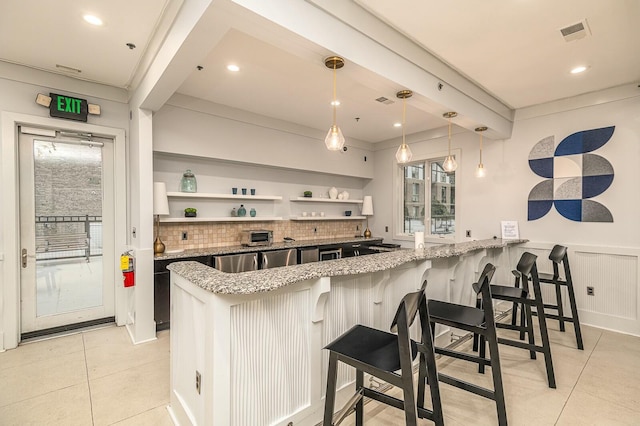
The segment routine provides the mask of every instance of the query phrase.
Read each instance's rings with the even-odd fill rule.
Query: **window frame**
[[[393,178],[394,182],[393,201],[393,238],[396,240],[413,241],[414,237],[414,233],[404,233],[404,209],[405,205],[404,192],[404,186],[405,178],[404,167],[416,164],[424,164],[425,186],[425,192],[424,196],[425,204],[425,209],[429,205],[429,216],[427,216],[425,210],[425,242],[432,243],[452,243],[456,241],[459,235],[459,230],[460,208],[458,203],[459,199],[459,191],[455,191],[457,196],[453,199],[455,230],[453,233],[445,235],[443,234],[431,234],[430,220],[431,196],[431,178],[430,163],[440,160],[444,160],[449,152],[437,152],[429,154],[415,157],[412,161],[406,164],[399,164],[394,160],[394,171]],[[451,152],[458,164],[458,168],[453,172],[455,176],[455,189],[460,185],[461,153],[461,149],[452,149]]]

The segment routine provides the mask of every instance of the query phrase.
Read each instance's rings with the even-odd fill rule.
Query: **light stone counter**
[[[208,291],[219,294],[249,294],[274,290],[286,286],[299,282],[311,279],[378,272],[394,268],[413,261],[457,257],[477,250],[501,248],[511,244],[520,244],[528,240],[511,240],[489,239],[452,244],[447,244],[418,250],[408,249],[340,259],[285,267],[239,273],[225,273],[199,263],[191,261],[174,263],[168,266],[168,269],[180,275],[189,281]]]

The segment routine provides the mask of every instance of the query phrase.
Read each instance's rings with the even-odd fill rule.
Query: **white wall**
[[[632,307],[626,307],[627,321],[620,322],[611,307],[588,306],[579,306],[591,324],[640,335],[640,307],[638,269],[638,256],[640,252],[640,199],[638,189],[640,178],[640,97],[634,84],[623,87],[517,111],[512,138],[505,140],[485,140],[483,154],[487,175],[484,179],[474,178],[474,172],[478,159],[479,136],[471,133],[458,133],[453,136],[452,147],[462,149],[457,174],[457,199],[460,218],[456,228],[461,232],[470,229],[474,239],[489,238],[500,233],[500,220],[518,220],[521,238],[530,239],[532,247],[550,248],[554,242],[580,249],[580,253],[569,252],[577,257],[590,255],[602,262],[598,268],[602,275],[601,279],[579,283],[576,292],[581,292],[587,284],[596,286],[595,300],[608,298],[607,293],[624,292]],[[534,221],[527,221],[527,201],[530,190],[543,179],[531,172],[528,163],[528,156],[533,146],[546,136],[554,136],[556,146],[564,138],[575,132],[614,125],[615,131],[610,141],[594,153],[604,157],[613,165],[615,176],[610,189],[592,199],[605,205],[613,213],[614,223],[586,223],[570,221],[552,209],[545,217]],[[394,157],[396,146],[392,145],[375,153],[375,179],[364,189],[374,194],[375,216],[370,221],[374,234],[392,239],[392,208],[389,202],[393,198],[392,173],[396,166]],[[424,135],[413,135],[411,147],[415,155],[446,152],[446,138],[434,132]],[[616,263],[630,257],[635,265],[625,279],[634,281],[630,283],[617,282]],[[546,256],[540,255],[541,270],[545,269]],[[589,277],[584,271],[577,271],[574,275]],[[389,233],[384,232],[384,226],[389,226]],[[464,236],[458,236],[458,241],[465,241]]]
[[[154,151],[187,155],[302,170],[365,178],[373,178],[373,156],[368,144],[360,141],[347,140],[348,151],[344,152],[329,152],[324,145],[325,133],[250,113],[180,95],[176,95],[154,115]]]

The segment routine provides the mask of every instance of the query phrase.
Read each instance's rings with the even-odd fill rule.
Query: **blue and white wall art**
[[[613,217],[608,208],[592,199],[607,190],[613,181],[614,171],[610,162],[601,156],[590,153],[600,148],[609,141],[615,131],[615,126],[582,131],[572,134],[565,138],[555,147],[553,135],[542,139],[534,146],[529,155],[529,165],[532,171],[545,179],[533,187],[528,196],[528,220],[532,221],[543,217],[550,211],[552,206],[564,217],[570,220],[582,222],[613,222]]]

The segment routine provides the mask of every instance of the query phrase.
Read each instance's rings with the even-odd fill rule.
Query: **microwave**
[[[268,246],[272,244],[273,240],[273,231],[269,230],[246,230],[241,232],[241,244],[244,246]]]

